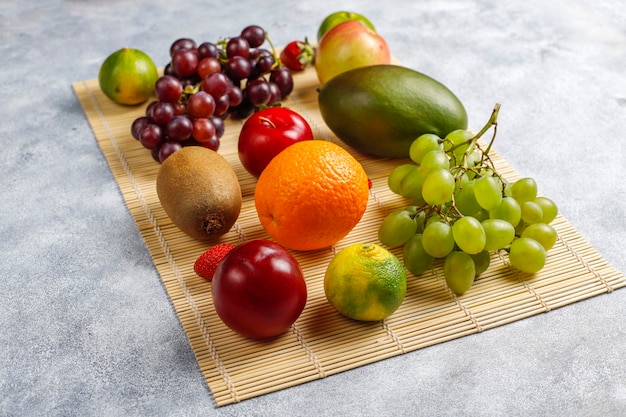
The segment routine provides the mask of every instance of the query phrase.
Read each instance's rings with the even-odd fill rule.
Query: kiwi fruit
[[[189,146],[174,152],[161,164],[157,176],[156,185],[158,197],[163,208],[171,220],[181,231],[198,240],[210,240],[229,232],[239,216],[242,203],[242,194],[237,175],[223,156],[212,150],[199,146]]]

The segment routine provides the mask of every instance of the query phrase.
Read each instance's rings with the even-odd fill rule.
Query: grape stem
[[[496,136],[497,126],[497,120],[499,112],[501,105],[498,103],[496,103],[493,110],[490,118],[483,128],[469,141],[472,143],[476,143],[479,138],[488,130],[493,126],[494,128],[494,132],[485,152],[483,153],[488,154],[494,141]]]
[[[485,174],[485,169],[491,175],[496,176],[502,180],[500,175],[495,168],[495,166],[488,154],[495,140],[497,131],[497,120],[500,108],[500,104],[496,103],[489,119],[479,132],[468,140],[454,146],[446,151],[453,159],[455,149],[461,146],[467,146],[467,150],[463,154],[462,162],[450,168],[454,173],[455,181],[460,181],[463,175],[465,175],[469,172],[474,173],[476,178]],[[456,206],[455,198],[453,193],[450,205],[435,205],[423,204],[416,209],[415,217],[420,213],[425,213],[425,223],[432,215],[437,215],[445,222],[451,225],[463,215]],[[492,127],[494,128],[493,134],[485,150],[478,144],[478,140]],[[472,165],[469,160],[470,154],[473,153],[475,148],[479,150],[481,155],[480,160]]]
[[[271,54],[273,55],[275,63],[274,64],[272,68],[272,69],[276,68],[280,68],[283,66],[282,61],[281,61],[276,49],[268,34],[266,32],[266,40],[268,43],[271,49]]]
[[[487,168],[491,170],[491,175],[497,176],[501,181],[502,179],[489,155],[489,153],[495,140],[497,133],[498,116],[501,105],[496,103],[489,119],[479,132],[466,142],[458,144],[449,150],[450,155],[454,155],[454,149],[461,146],[467,146],[467,149],[463,155],[462,162],[458,167],[457,165],[458,170],[455,176],[455,181],[460,181],[463,175],[465,175],[468,171],[472,172],[477,176],[484,174],[483,169]],[[440,216],[448,221],[450,219],[454,220],[464,216],[456,206],[454,195],[452,197],[452,203],[444,213],[441,208],[437,211]],[[491,138],[487,145],[486,149],[482,149],[478,141],[492,126],[493,128],[493,133]],[[473,166],[469,162],[468,158],[473,151],[475,146],[480,152],[480,161]],[[487,167],[484,166],[487,161]]]
[[[477,177],[485,174],[484,169],[491,170],[491,174],[502,179],[495,168],[495,166],[489,155],[497,134],[498,116],[501,105],[496,102],[490,118],[480,131],[466,142],[460,143],[449,150],[451,155],[454,155],[453,150],[461,146],[467,146],[467,150],[463,155],[462,163],[458,166],[460,173],[457,179],[459,179],[468,171],[473,172]],[[487,145],[486,149],[483,150],[478,141],[492,126],[493,128],[493,133],[491,138]],[[480,160],[474,164],[470,164],[468,160],[475,147],[480,151]]]
[[[466,159],[468,153],[483,135],[493,126],[494,128],[494,132],[486,150],[482,154],[487,154],[490,150],[493,143],[495,139],[497,131],[497,119],[501,105],[498,103],[496,103],[493,110],[490,118],[480,131],[467,141],[457,144],[452,147],[447,151],[452,155],[454,150],[462,146],[467,146],[468,151],[464,154],[464,159]]]

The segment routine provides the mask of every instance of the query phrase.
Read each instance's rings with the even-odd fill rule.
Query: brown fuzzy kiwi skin
[[[214,239],[228,232],[239,217],[242,203],[242,195],[240,185],[236,174],[224,157],[212,150],[199,146],[189,146],[175,152],[162,163],[157,174],[156,187],[159,200],[164,210],[173,223],[182,231],[195,239],[204,241]]]

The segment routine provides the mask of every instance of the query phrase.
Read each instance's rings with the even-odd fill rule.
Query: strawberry
[[[236,245],[231,243],[222,243],[214,246],[207,250],[198,257],[194,264],[194,270],[199,276],[211,281],[218,266],[221,261]]]
[[[280,61],[288,68],[295,71],[299,71],[303,70],[308,66],[312,64],[314,57],[314,47],[309,43],[307,38],[305,38],[304,42],[300,41],[293,41],[287,44],[280,54]]]

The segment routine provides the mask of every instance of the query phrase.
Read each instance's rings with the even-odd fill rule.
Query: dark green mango
[[[408,157],[410,144],[420,135],[426,133],[433,133],[443,138],[451,131],[459,129],[467,129],[468,120],[466,111],[460,100],[443,84],[426,75],[406,67],[395,65],[375,65],[351,70],[337,75],[319,88],[318,102],[321,114],[325,122],[334,134],[348,145],[363,153],[379,157]]]

